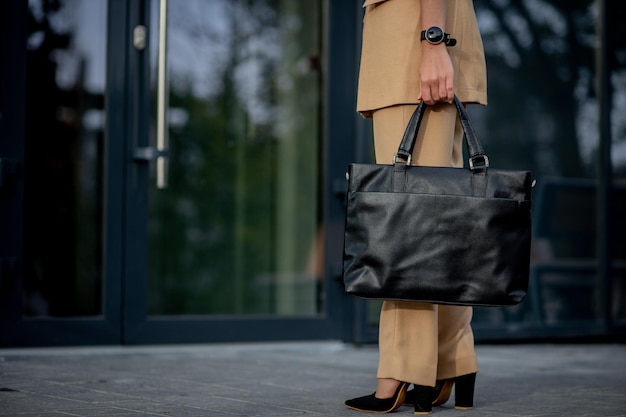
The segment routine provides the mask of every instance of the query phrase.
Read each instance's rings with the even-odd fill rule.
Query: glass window
[[[599,164],[599,112],[596,57],[598,1],[563,2],[540,0],[522,2],[474,0],[487,60],[489,105],[485,108],[469,105],[468,110],[493,167],[503,169],[529,169],[537,180],[533,195],[533,240],[529,294],[526,300],[518,306],[502,308],[474,308],[474,321],[477,329],[490,329],[497,324],[514,329],[534,329],[538,327],[563,328],[592,327],[604,319],[608,300],[604,298],[604,286],[608,283],[613,320],[618,323],[626,323],[626,245],[623,231],[626,227],[624,223],[626,179],[626,30],[623,22],[626,15],[626,4],[608,1],[607,24],[608,54],[609,102],[611,119],[613,187],[611,205],[612,217],[610,226],[612,262],[607,276],[598,276],[596,193]],[[378,308],[369,308],[368,323],[373,326],[377,323]]]
[[[604,284],[609,277],[598,275],[597,208],[596,194],[599,165],[599,111],[597,83],[597,1],[562,2],[539,0],[520,3],[475,0],[475,4],[487,55],[488,71],[489,107],[476,112],[486,150],[495,168],[531,169],[538,182],[533,194],[533,243],[529,297],[519,307],[503,309],[476,309],[475,322],[514,322],[545,326],[592,325],[603,319],[604,302],[603,298]],[[619,112],[620,101],[626,92],[620,69],[609,74],[614,101],[612,113],[614,134],[619,137],[618,129],[626,120],[624,111]],[[606,30],[610,39],[618,39],[623,25],[614,17]],[[613,1],[613,15],[622,17],[626,8]],[[621,52],[615,49],[610,51],[611,61],[623,59],[623,45]],[[613,158],[619,158],[619,146],[616,142]]]
[[[322,309],[322,264],[320,210],[321,5],[319,1],[170,0],[168,17],[169,137],[170,157],[167,189],[151,189],[150,239],[149,314],[219,314],[317,315]],[[152,67],[156,79],[158,39],[151,38]],[[151,26],[158,24],[158,4],[155,0],[152,10]]]
[[[105,77],[107,6],[106,0],[68,0],[60,1],[28,0],[30,18],[27,43],[27,73],[25,155],[24,249],[23,312],[25,316],[71,316],[100,315],[102,311],[102,215]]]

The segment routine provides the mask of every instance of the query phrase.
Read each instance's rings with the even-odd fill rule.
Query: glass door
[[[125,314],[127,318],[126,342],[215,341],[326,337],[329,333],[323,274],[322,173],[322,1],[150,0],[138,11],[136,31],[141,41],[131,62],[134,86],[144,95],[135,98],[137,140],[132,146],[133,160],[127,185],[127,249]]]
[[[354,61],[345,51],[354,51],[355,15],[361,5],[326,1],[258,0],[30,0],[26,2],[0,2],[0,86],[0,170],[0,346],[211,342],[343,338],[352,331],[352,307],[343,294],[340,278],[345,165],[349,162],[353,120],[342,115],[353,115]],[[329,72],[324,58],[339,63]]]
[[[108,8],[115,6],[107,0],[30,0],[22,2],[4,2],[1,7],[2,55],[2,129],[1,205],[8,210],[3,210],[2,245],[0,272],[1,335],[0,345],[34,345],[119,343],[121,333],[119,276],[119,240],[103,226],[117,227],[120,223],[107,203],[115,202],[115,179],[110,168],[117,163],[112,153],[117,133],[114,127],[105,128],[110,118],[118,119],[122,110],[115,106],[106,49],[122,47],[123,39],[108,34],[124,32],[123,24],[108,21]]]

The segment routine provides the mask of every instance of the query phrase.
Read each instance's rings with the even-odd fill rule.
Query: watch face
[[[426,32],[426,40],[431,43],[436,44],[442,42],[444,38],[444,33],[442,29],[438,27],[434,26],[429,28]]]

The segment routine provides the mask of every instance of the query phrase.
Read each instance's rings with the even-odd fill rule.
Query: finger
[[[430,105],[434,104],[434,101],[432,97],[430,88],[426,85],[423,85],[422,88],[420,95],[422,100],[427,104]]]
[[[448,87],[449,87],[448,79],[444,78],[442,79],[441,79],[438,85],[439,101],[445,102],[449,102],[450,100]]]
[[[432,83],[432,84],[429,89],[431,102],[427,104],[434,104],[440,100],[439,88],[437,83]]]
[[[452,103],[454,99],[454,92],[453,77],[452,79],[451,77],[447,79],[446,86],[446,90],[447,94],[446,95],[448,103]]]
[[[439,90],[437,89],[432,89],[431,95],[433,104],[434,104],[442,99],[441,98],[439,94]]]

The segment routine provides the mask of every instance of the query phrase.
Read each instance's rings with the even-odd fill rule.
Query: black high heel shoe
[[[468,410],[473,408],[473,403],[475,384],[476,376],[476,372],[471,374],[464,375],[455,378],[455,408],[462,410]]]
[[[414,389],[412,391],[413,395],[414,407],[414,414],[419,415],[432,414],[432,404],[434,396],[434,388],[428,386],[414,385]]]
[[[402,405],[404,401],[407,389],[409,384],[405,382],[400,382],[400,383],[394,394],[391,398],[382,399],[375,397],[375,393],[370,395],[356,398],[345,401],[345,405],[349,408],[359,411],[381,413],[388,413],[394,411]]]
[[[435,388],[436,394],[433,398],[433,406],[437,406],[445,404],[448,400],[451,394],[452,388],[454,385],[454,378],[450,378],[452,379],[438,380]]]
[[[473,406],[473,401],[476,373],[473,373],[453,378],[442,380],[438,380],[433,390],[432,401],[432,406],[437,406],[445,404],[451,395],[452,387],[455,386],[455,408],[460,409],[471,409]],[[407,391],[403,405],[410,406],[415,404],[415,394],[414,389]]]
[[[453,379],[448,379],[446,380],[437,380],[432,392],[432,406],[436,406],[444,404],[449,399],[454,381]],[[403,405],[406,406],[413,406],[415,402],[415,394],[416,396],[415,388],[407,391]]]

